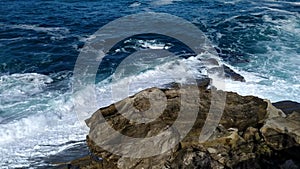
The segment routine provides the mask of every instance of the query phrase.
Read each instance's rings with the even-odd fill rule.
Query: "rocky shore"
[[[264,100],[253,96],[241,96],[236,93],[230,92],[218,91],[213,87],[208,89],[208,82],[202,81],[196,86],[180,86],[174,83],[163,89],[155,88],[150,88],[142,91],[134,95],[107,107],[101,108],[92,115],[86,122],[90,130],[86,140],[90,153],[88,156],[74,160],[67,164],[59,167],[77,169],[77,168],[88,169],[96,168],[111,169],[115,169],[119,168],[124,169],[166,169],[170,168],[179,169],[209,168],[216,169],[222,168],[257,169],[261,168],[284,169],[294,169],[299,168],[300,164],[300,111],[298,103],[285,101],[272,104],[268,100]],[[106,122],[114,129],[124,135],[136,138],[146,138],[155,136],[170,127],[174,132],[170,137],[152,142],[149,146],[162,151],[157,155],[144,158],[135,158],[119,156],[101,148],[97,142],[104,141],[100,138],[110,138],[104,143],[108,146],[118,149],[123,149],[134,150],[137,154],[146,152],[138,152],[143,150],[136,145],[128,143],[124,145],[122,142],[125,138],[103,135],[107,129],[104,124]],[[199,142],[199,137],[206,120],[212,104],[212,92],[219,94],[226,94],[226,104],[221,118],[212,135],[204,142]],[[182,140],[168,151],[164,152],[164,145],[171,143],[181,137],[176,131],[179,129],[172,125],[179,115],[179,113],[188,114],[189,109],[181,110],[180,105],[184,103],[192,108],[197,108],[198,112],[192,128]],[[154,105],[149,101],[148,96],[160,97],[162,95],[166,96],[164,112],[158,116],[153,111],[153,117],[142,114],[153,107],[161,107],[161,105]],[[188,88],[199,95],[200,100],[180,100],[184,94],[189,94],[182,88]],[[138,123],[132,121],[125,117],[141,117],[146,116],[150,118],[157,116],[154,121],[147,123]],[[135,111],[127,111],[129,105],[135,106]],[[186,125],[188,121],[183,120],[178,123],[181,125]],[[105,122],[101,117],[104,116]],[[151,147],[148,151],[152,151]]]

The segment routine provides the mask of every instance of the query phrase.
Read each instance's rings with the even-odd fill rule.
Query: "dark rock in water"
[[[196,85],[200,88],[207,88],[211,83],[211,78],[203,78],[199,79],[195,79],[195,81],[191,81],[190,84]],[[186,84],[181,84],[174,82],[170,83],[169,83],[162,86],[164,90],[165,89],[179,89],[181,85],[185,85]],[[197,84],[194,84],[195,83]]]
[[[235,72],[227,66],[225,65],[223,65],[225,76],[226,77],[231,79],[235,81],[238,81],[245,82],[245,78],[241,75]]]
[[[291,112],[296,112],[300,113],[300,103],[295,102],[291,101],[280,101],[278,102],[272,103],[276,108],[281,109],[284,113],[289,114],[293,113]]]
[[[216,72],[223,73],[224,73],[225,78],[232,79],[230,80],[245,82],[245,78],[241,75],[237,73],[229,67],[225,65],[220,65],[217,60],[213,58],[208,58],[210,59],[205,59],[201,60],[204,64],[212,66],[214,66],[208,70],[208,72],[213,73],[218,73]]]
[[[205,88],[209,86],[211,83],[211,79],[209,78],[205,78],[201,79],[196,79],[197,85],[197,86],[201,88]]]
[[[227,66],[225,65],[221,65],[221,67],[217,67],[211,68],[207,71],[210,73],[214,73],[213,74],[217,73],[220,77],[225,77],[226,79],[230,79],[234,81],[236,81],[245,82],[245,81],[244,77],[239,74],[235,72]]]
[[[269,102],[253,96],[241,96],[232,92],[216,91],[213,87],[209,90],[203,85],[196,86],[187,85],[165,89],[153,88],[147,89],[114,104],[100,109],[93,114],[86,122],[90,129],[87,142],[92,155],[70,162],[69,168],[106,168],[136,169],[145,168],[149,169],[172,168],[176,169],[209,168],[215,169],[224,168],[242,168],[246,169],[259,168],[288,168],[299,167],[299,160],[296,154],[300,145],[300,113],[293,113],[287,116]],[[117,155],[104,149],[112,149],[117,152],[121,149],[127,152],[142,155],[150,153],[154,150],[159,152],[155,155],[141,158],[135,158]],[[165,133],[163,137],[143,145],[125,141],[126,136],[134,138],[150,138],[161,133]],[[200,141],[199,137],[206,122],[217,126],[210,125],[211,133],[207,140]],[[219,121],[215,113],[222,109],[222,104],[213,95],[221,95],[226,96],[225,109]],[[181,136],[179,130],[191,123],[194,124],[185,137]],[[176,140],[180,141],[167,151],[166,146],[175,142]],[[107,124],[122,135],[117,135],[108,129]],[[197,116],[193,117],[190,112],[197,109]],[[148,122],[137,122],[136,119],[151,120]],[[198,95],[187,99],[180,99],[192,95]],[[142,151],[146,145],[148,151]],[[210,110],[215,114],[209,114]],[[151,100],[153,96],[155,101]]]
[[[69,161],[87,156],[89,155],[89,150],[85,141],[86,140],[82,140],[80,141],[71,141],[64,144],[68,145],[72,145],[71,147],[60,152],[59,152],[56,154],[48,156],[47,157],[42,159],[48,166],[36,167],[39,169],[45,169],[43,168],[52,169],[67,168]]]

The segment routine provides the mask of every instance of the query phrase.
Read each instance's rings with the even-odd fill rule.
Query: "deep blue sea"
[[[268,99],[272,101],[289,100],[300,102],[300,1],[296,0],[150,0],[133,1],[129,0],[102,1],[90,0],[86,1],[68,0],[39,1],[31,0],[0,0],[0,157],[0,168],[47,168],[59,159],[67,158],[68,154],[64,154],[65,150],[78,147],[82,145],[88,132],[87,128],[79,121],[74,110],[74,104],[78,103],[84,105],[88,100],[74,100],[72,86],[73,70],[78,56],[84,45],[98,29],[116,19],[127,15],[145,12],[157,12],[166,13],[180,17],[190,22],[200,29],[211,42],[217,51],[220,62],[245,77],[246,82],[227,80],[224,90],[237,92],[242,95],[253,95]],[[163,85],[173,80],[168,78],[168,73],[181,72],[179,64],[183,62],[190,65],[190,69],[200,76],[205,72],[198,65],[199,60],[192,57],[181,57],[169,59],[157,59],[155,64],[136,63],[139,71],[132,72],[117,82],[110,80],[116,67],[114,63],[118,63],[119,58],[112,55],[98,72],[96,83],[97,92],[100,98],[98,107],[109,105],[115,100],[111,99],[109,91],[111,83],[124,83],[132,80],[131,93],[141,90],[148,87]],[[173,44],[160,37],[150,35],[145,37],[138,37],[123,46],[119,46],[119,50],[137,50],[147,48],[155,49]],[[93,112],[96,108],[83,107],[81,111]],[[178,44],[175,50],[180,53],[182,49]],[[79,95],[86,92],[76,91]],[[55,156],[55,160],[50,159]]]

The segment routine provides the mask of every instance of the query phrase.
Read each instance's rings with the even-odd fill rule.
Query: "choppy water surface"
[[[285,100],[299,101],[300,89],[300,3],[296,1],[248,0],[237,0],[225,1],[221,0],[205,1],[180,0],[132,1],[87,1],[83,2],[75,1],[27,1],[0,1],[0,155],[0,168],[25,168],[52,165],[48,158],[56,155],[63,156],[64,150],[81,145],[88,130],[78,121],[74,108],[74,103],[84,104],[86,100],[72,100],[72,72],[80,50],[86,41],[90,39],[92,34],[102,26],[120,17],[141,12],[164,12],[181,17],[195,24],[210,40],[219,53],[222,62],[245,77],[245,83],[226,80],[226,90],[235,91],[243,95],[254,95],[274,101]],[[204,71],[199,67],[200,61],[195,57],[181,58],[176,59],[172,58],[159,59],[151,65],[145,64],[142,60],[134,65],[137,71],[129,74],[119,81],[114,83],[122,83],[129,79],[133,82],[130,87],[132,93],[151,86],[158,85],[170,82],[169,75],[175,71],[181,74],[180,64],[187,64],[195,74],[201,76]],[[111,64],[107,64],[98,71],[97,91],[100,97],[99,107],[112,103],[109,91],[112,83],[110,73],[112,68]],[[174,45],[170,42],[162,42],[158,37],[150,36],[146,39],[139,40],[133,39],[127,44],[120,46],[120,50],[150,48],[157,49]],[[179,53],[181,48],[177,45],[176,49]],[[85,91],[77,91],[80,96]],[[87,112],[95,111],[87,108]]]

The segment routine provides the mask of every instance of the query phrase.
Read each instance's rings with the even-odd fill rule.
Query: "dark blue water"
[[[98,29],[112,21],[123,16],[145,12],[161,12],[170,14],[183,18],[197,26],[209,39],[217,51],[222,63],[228,66],[245,77],[246,83],[227,81],[226,90],[236,91],[244,95],[254,95],[270,99],[271,101],[290,100],[299,101],[300,91],[300,2],[295,0],[284,1],[238,0],[225,1],[221,0],[204,1],[196,0],[161,0],[127,1],[123,0],[111,1],[88,1],[82,2],[73,0],[57,1],[29,1],[0,1],[0,141],[2,158],[0,164],[3,168],[18,167],[42,166],[46,163],[43,158],[53,155],[77,144],[75,140],[83,140],[88,131],[79,123],[73,110],[72,89],[71,83],[74,66],[80,51],[86,42]],[[99,106],[111,103],[106,92],[110,81],[107,81],[117,67],[114,63],[120,63],[122,58],[126,58],[126,50],[133,52],[148,47],[142,46],[146,43],[150,46],[158,46],[162,43],[167,44],[168,38],[154,35],[137,37],[128,43],[121,43],[115,48],[126,49],[124,53],[111,53],[98,72],[97,90],[103,95],[103,99]],[[177,71],[172,59],[159,61],[154,65],[150,65],[137,74],[127,77],[132,80],[141,79],[152,83],[145,85],[134,85],[134,91],[160,83],[169,82],[163,80],[163,73]],[[193,67],[197,63],[188,58],[193,55],[186,47],[169,39],[173,51],[179,55],[179,60],[184,60]],[[201,70],[196,69],[201,74]]]

